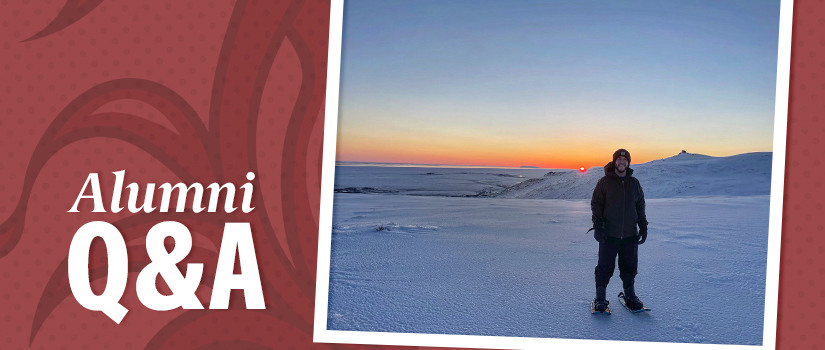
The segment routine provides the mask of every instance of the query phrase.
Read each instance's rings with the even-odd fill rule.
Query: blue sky
[[[648,160],[672,155],[681,150],[718,156],[771,150],[776,72],[779,1],[452,1],[423,1],[349,0],[345,2],[338,149],[338,160],[475,164],[560,166],[578,163],[586,165],[622,146]]]

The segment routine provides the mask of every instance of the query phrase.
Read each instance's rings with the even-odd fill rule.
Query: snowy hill
[[[725,157],[715,157],[699,154],[681,153],[671,157],[640,164],[631,164],[633,175],[640,180],[645,193],[645,198],[659,198],[705,196],[736,196],[769,195],[772,160],[772,152],[754,152]],[[549,172],[541,178],[530,179],[513,185],[493,195],[500,198],[557,199],[586,199],[591,197],[596,183],[604,174],[604,167],[592,167],[583,173],[576,171]]]

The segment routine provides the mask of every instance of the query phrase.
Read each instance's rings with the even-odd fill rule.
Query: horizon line
[[[480,168],[503,168],[526,169],[552,169],[579,170],[582,168],[580,167],[571,168],[567,167],[545,167],[530,165],[527,164],[518,166],[496,165],[462,164],[434,163],[397,162],[377,161],[343,160],[339,160],[335,159],[336,167],[340,163],[354,163],[375,164],[398,165],[405,165],[427,167],[437,167],[450,166],[457,167]],[[664,159],[677,156],[681,154],[691,154],[718,158],[729,157],[752,153],[773,153],[773,151],[753,151],[724,156],[716,156],[705,154],[688,152],[685,151],[674,154],[673,156],[655,159],[640,163],[631,163],[634,164],[644,164],[652,161]],[[603,167],[599,165],[593,165],[584,169],[589,169],[595,167]]]

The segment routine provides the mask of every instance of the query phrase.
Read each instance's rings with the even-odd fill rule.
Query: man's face
[[[625,156],[620,156],[616,158],[615,164],[616,170],[620,172],[625,172],[628,166],[629,166],[629,162]]]

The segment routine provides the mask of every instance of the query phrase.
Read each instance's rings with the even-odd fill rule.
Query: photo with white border
[[[683,348],[775,348],[789,76],[792,0],[754,3],[706,2],[689,5],[653,2],[628,4],[629,11],[615,11],[623,3],[417,1],[333,0],[331,6],[314,331],[314,342],[332,343],[513,349],[563,347],[634,349]],[[615,148],[628,148],[646,197],[651,240],[639,247],[638,294],[652,311],[635,314],[623,309],[615,295],[622,287],[617,266],[607,293],[612,315],[592,315],[589,311],[598,244],[592,240],[590,194]],[[530,132],[519,134],[494,117],[509,111],[519,116],[540,105],[544,95],[556,109],[516,120],[526,123],[543,123],[556,117],[595,123],[600,141],[613,130],[652,140],[648,143],[623,138],[589,149],[541,145],[536,152],[553,153],[555,163],[529,163],[532,158],[518,158],[513,165],[475,155],[474,150],[493,158],[537,143]],[[747,12],[759,6],[777,9],[773,15],[776,57],[754,57],[750,42],[726,43],[729,26],[738,26],[743,36],[767,13]],[[593,55],[621,55],[616,61],[578,56],[593,37],[618,38],[638,44],[639,17],[668,30],[651,33],[669,48],[696,45],[693,57],[666,52],[656,43],[621,48],[608,40]],[[620,80],[630,73],[612,71],[619,60],[648,60],[649,75],[639,77],[646,83],[594,89]],[[771,101],[752,101],[766,89],[750,93],[765,81],[751,81],[748,70],[766,66],[764,61],[772,62],[774,82]],[[668,157],[656,148],[685,141],[664,131],[656,135],[655,126],[692,129],[695,141]],[[571,76],[554,75],[546,84],[536,79],[549,71],[534,71],[531,61],[574,66]],[[748,126],[749,114],[728,112],[743,105],[769,111],[769,125]],[[585,145],[595,139],[573,126],[555,124],[559,134],[548,135],[555,140],[575,135]],[[616,101],[643,93],[658,97],[649,109]],[[350,16],[372,17],[384,27],[353,28]],[[340,88],[358,74],[370,76],[355,83],[357,89],[374,82],[378,87],[361,91]],[[429,149],[415,144],[428,132],[445,140]],[[474,117],[494,131],[469,126],[469,134],[444,132],[466,126]],[[713,142],[728,134],[732,143],[758,149],[747,152]],[[548,39],[569,47],[546,60]],[[345,39],[360,32],[374,39],[352,47]],[[396,113],[410,124],[381,121],[382,113]],[[482,71],[520,65],[507,72],[512,80]],[[684,30],[705,21],[719,24],[697,28],[696,38]],[[409,61],[380,62],[384,51]],[[459,115],[452,124],[425,115]],[[749,240],[756,226],[767,233],[763,240]],[[401,66],[396,76],[381,77],[382,69]],[[333,240],[345,240],[342,251],[333,257]],[[345,109],[367,116],[361,119],[340,116]],[[761,329],[738,330],[739,323],[761,324]],[[692,71],[683,63],[692,61],[708,71]],[[520,128],[547,133],[543,126],[526,124]],[[536,27],[557,29],[557,36],[532,30]],[[330,307],[332,301],[345,305],[350,314]],[[352,6],[377,9],[353,15]],[[656,125],[656,113],[674,115]],[[719,112],[701,120],[690,113]],[[736,180],[755,170],[758,179]],[[358,111],[353,99],[371,105]],[[490,146],[473,144],[481,134]],[[583,164],[561,163],[571,155]],[[700,108],[692,101],[715,98]],[[754,58],[753,67],[735,57]],[[359,54],[349,51],[371,46],[370,51]],[[571,91],[582,97],[578,104],[570,98]],[[763,138],[750,144],[749,132]],[[498,39],[515,45],[500,49]],[[589,64],[587,75],[574,69]],[[447,27],[463,34],[438,32]],[[671,86],[661,76],[679,81]],[[582,17],[589,26],[576,27]],[[486,25],[504,28],[489,32]],[[708,133],[707,123],[718,126]],[[704,151],[705,144],[719,152]],[[704,4],[713,9],[691,8]],[[737,22],[717,22],[736,17]]]

